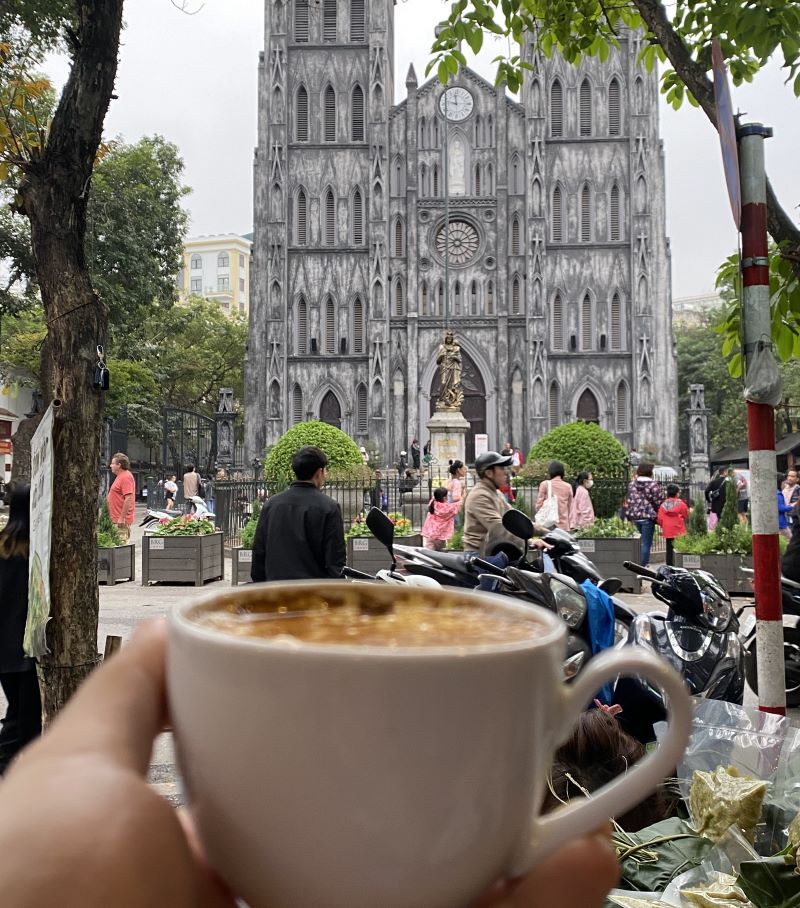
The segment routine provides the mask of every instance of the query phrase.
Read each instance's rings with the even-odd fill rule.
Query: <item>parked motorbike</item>
[[[139,525],[141,527],[147,528],[164,520],[172,519],[183,515],[183,511],[179,510],[148,509]],[[213,521],[215,514],[208,507],[204,499],[199,496],[194,496],[190,499],[193,504],[193,509],[191,516],[197,518],[207,518]]]
[[[669,608],[665,616],[656,612],[636,616],[629,629],[628,643],[651,649],[668,662],[682,675],[692,695],[742,704],[745,676],[744,659],[738,617],[726,592],[711,574],[698,570],[689,570],[663,565],[654,570],[626,561],[622,566],[652,583],[652,594]],[[643,742],[654,741],[653,724],[667,718],[662,694],[644,679],[624,677],[618,680],[613,699],[624,708],[619,718],[626,730]]]
[[[784,650],[784,663],[787,707],[800,707],[800,583],[781,576],[782,607],[784,616],[795,616],[797,620],[790,626],[783,627]],[[755,629],[756,625],[755,616],[751,615],[743,633],[745,656],[745,668],[747,683],[754,692],[758,694],[756,635]],[[752,578],[754,570],[747,568],[740,569]]]

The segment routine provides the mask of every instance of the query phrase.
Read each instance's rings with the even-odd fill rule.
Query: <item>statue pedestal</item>
[[[690,458],[690,482],[695,485],[704,485],[708,483],[710,479],[710,469],[708,457],[704,454],[692,454]]]
[[[465,441],[470,425],[460,411],[440,409],[438,407],[426,425],[431,439],[431,454],[436,463],[434,470],[445,471],[450,460],[460,460],[465,463]]]

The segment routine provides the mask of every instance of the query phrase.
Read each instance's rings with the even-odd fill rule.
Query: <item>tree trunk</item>
[[[107,312],[93,290],[84,255],[87,201],[91,176],[114,83],[122,15],[122,0],[75,0],[78,27],[73,42],[73,64],[41,156],[29,162],[19,189],[20,207],[30,220],[33,251],[48,331],[42,362],[42,389],[45,407],[55,398],[62,402],[54,420],[53,455],[54,463],[51,576],[51,620],[46,634],[51,654],[41,660],[40,674],[45,718],[53,717],[97,662],[98,601],[96,539],[102,395],[92,387],[97,345],[105,343]]]

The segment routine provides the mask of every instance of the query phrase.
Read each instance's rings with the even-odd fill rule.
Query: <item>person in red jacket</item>
[[[679,487],[675,484],[671,483],[666,486],[667,497],[661,505],[658,512],[657,521],[667,545],[666,550],[666,563],[670,566],[674,565],[674,539],[686,534],[686,520],[689,515],[689,509],[687,505],[679,496]]]

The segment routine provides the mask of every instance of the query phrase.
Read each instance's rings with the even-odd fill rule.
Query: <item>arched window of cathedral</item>
[[[585,388],[579,397],[577,403],[575,416],[578,421],[589,422],[600,425],[600,407],[596,396],[589,388]]]
[[[352,90],[351,99],[351,141],[356,142],[365,142],[364,98],[364,92],[360,85],[355,85]]]
[[[304,414],[303,393],[299,384],[295,383],[292,394],[292,421],[294,425],[303,421]]]
[[[487,146],[492,147],[494,143],[494,127],[492,114],[487,117],[486,133],[487,135]]]
[[[426,164],[422,163],[420,166],[419,185],[419,192],[421,197],[426,197],[429,195],[428,174],[428,169]]]
[[[436,299],[436,310],[435,315],[442,317],[444,313],[444,287],[442,282],[440,281],[437,286]]]
[[[556,293],[552,303],[551,316],[551,346],[554,351],[563,352],[565,348],[565,332],[563,302],[560,294]]]
[[[586,351],[591,351],[594,346],[594,308],[592,299],[589,293],[586,293],[581,303],[580,316],[580,328],[581,350]]]
[[[629,431],[629,391],[627,383],[624,380],[619,382],[616,390],[615,401],[615,428],[617,433],[624,433]]]
[[[393,252],[395,256],[404,256],[404,225],[402,219],[398,217],[395,221],[393,234],[394,238],[394,245]]]
[[[478,284],[476,280],[473,280],[471,284],[470,295],[470,314],[474,316],[479,314],[479,307]]]
[[[332,189],[329,188],[325,194],[324,215],[324,229],[325,245],[330,246],[334,246],[336,242],[336,208],[334,195]]]
[[[521,255],[521,234],[520,219],[516,213],[512,218],[510,236],[510,255]]]
[[[638,288],[638,305],[640,313],[648,313],[650,306],[647,279],[643,274],[639,279]]]
[[[610,346],[612,351],[621,351],[623,348],[623,315],[621,298],[619,293],[615,292],[611,301],[610,324]]]
[[[308,94],[304,85],[300,85],[297,90],[296,96],[295,117],[295,134],[297,142],[307,142],[309,139],[309,123]]]
[[[579,131],[581,136],[592,136],[592,90],[590,81],[587,76],[581,83],[579,97]]]
[[[561,424],[561,390],[556,380],[550,384],[548,398],[548,427],[552,429]]]
[[[635,107],[638,115],[645,115],[644,83],[641,77],[637,77],[635,81],[634,88]]]
[[[480,163],[476,163],[474,171],[474,192],[475,196],[480,197],[481,195],[481,167]]]
[[[644,176],[640,175],[636,181],[635,190],[636,212],[639,214],[644,214],[647,210],[647,184]]]
[[[542,213],[542,189],[540,179],[539,181],[538,177],[533,179],[532,188],[532,209],[533,215],[539,217]]]
[[[589,185],[585,183],[582,187],[581,191],[580,210],[580,234],[582,242],[590,242],[592,237],[591,210],[591,191]]]
[[[520,278],[515,276],[512,283],[511,294],[511,311],[513,315],[518,315],[522,313],[521,286]]]
[[[609,135],[613,136],[617,136],[621,135],[621,92],[619,80],[615,76],[609,84],[608,93],[608,113]]]
[[[229,254],[226,252],[220,252],[217,257],[217,268],[229,268]]]
[[[393,159],[390,176],[390,183],[391,195],[398,197],[404,196],[405,192],[405,174],[404,161],[401,156],[397,156]]]
[[[432,119],[432,148],[439,148],[439,124],[438,120],[435,115]]]
[[[564,242],[563,225],[563,194],[560,185],[556,185],[553,190],[552,197],[551,222],[551,238],[553,242]]]
[[[550,95],[550,133],[551,137],[562,137],[564,125],[563,120],[563,89],[560,80],[556,78],[552,84]]]
[[[352,244],[358,246],[363,245],[364,241],[364,234],[363,225],[364,221],[363,200],[362,194],[359,188],[356,188],[352,194],[351,211],[351,240]]]
[[[462,315],[462,288],[460,282],[456,281],[454,288],[454,315],[458,316]]]
[[[479,147],[481,144],[481,133],[482,121],[480,115],[476,115],[474,119],[474,143],[475,147]]]
[[[295,239],[296,245],[303,246],[308,244],[307,205],[306,195],[303,189],[299,189],[296,196],[295,213]]]
[[[427,122],[424,116],[419,119],[419,137],[418,141],[420,150],[426,147],[426,134]]]
[[[394,316],[401,316],[405,314],[404,291],[403,284],[401,278],[397,277],[395,281],[394,286]]]
[[[495,313],[495,289],[493,280],[488,280],[486,287],[486,314],[492,317]]]
[[[511,190],[512,194],[519,195],[523,194],[523,164],[518,154],[513,154],[511,161]]]
[[[439,169],[437,164],[434,164],[432,170],[432,197],[439,197]]]
[[[490,162],[486,167],[485,190],[486,195],[490,196],[494,196],[494,171],[493,166]]]
[[[337,0],[324,0],[323,13],[323,40],[326,42],[335,42],[337,39]]]
[[[294,38],[297,43],[307,43],[309,39],[309,0],[295,0],[294,19]]]
[[[353,353],[357,355],[364,353],[366,348],[365,339],[364,305],[360,296],[356,296],[353,305]]]
[[[610,198],[610,240],[617,243],[621,238],[620,201],[620,191],[618,186],[615,182],[611,189]]]
[[[336,95],[333,87],[329,84],[325,89],[324,98],[324,142],[335,142],[337,137],[336,134]]]
[[[357,434],[363,435],[367,434],[368,430],[367,397],[367,391],[366,387],[363,383],[359,383],[356,390],[356,430]]]
[[[308,319],[307,304],[305,298],[301,296],[297,305],[296,330],[296,338],[297,342],[296,347],[298,355],[304,355],[308,353]]]
[[[273,380],[270,385],[269,400],[269,414],[270,418],[280,418],[280,386],[277,380]]]
[[[364,42],[366,39],[366,33],[365,0],[350,0],[350,42]]]
[[[421,285],[420,298],[420,304],[421,314],[425,316],[429,315],[429,296],[428,285],[426,281],[423,281]]]
[[[326,299],[324,308],[325,326],[325,353],[331,355],[336,353],[336,316],[334,303],[329,295]]]

